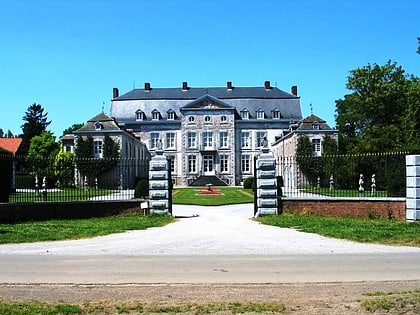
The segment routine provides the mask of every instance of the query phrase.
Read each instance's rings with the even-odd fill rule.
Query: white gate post
[[[406,221],[416,221],[420,220],[420,155],[407,155],[406,158]]]

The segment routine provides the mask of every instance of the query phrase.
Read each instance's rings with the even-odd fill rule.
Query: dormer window
[[[167,120],[175,120],[176,117],[175,112],[174,110],[170,109],[167,112]]]
[[[241,118],[244,119],[249,119],[250,117],[249,111],[245,108],[243,109],[242,109],[240,113],[241,113]]]
[[[262,109],[261,107],[257,109],[257,119],[263,119],[265,118],[265,114],[264,109]]]
[[[138,109],[135,113],[136,117],[136,120],[140,121],[145,120],[145,116],[144,112],[139,109],[139,111]]]
[[[279,109],[275,108],[276,109],[273,109],[271,113],[272,113],[272,119],[280,119],[281,117],[281,113]]]
[[[161,119],[161,115],[159,111],[155,109],[152,111],[152,119],[155,120],[159,120]]]
[[[98,122],[95,122],[94,126],[95,130],[96,130],[98,131],[103,129],[103,124],[101,122],[97,121]]]
[[[312,125],[312,129],[315,130],[319,130],[320,128],[318,121],[314,121]]]

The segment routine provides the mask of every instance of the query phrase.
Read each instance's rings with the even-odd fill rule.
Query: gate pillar
[[[263,215],[274,214],[278,214],[277,182],[276,169],[276,161],[273,154],[268,149],[266,141],[264,141],[264,145],[259,156],[256,161],[256,184],[254,188],[256,190],[255,199],[255,211],[254,215],[257,217]]]
[[[411,221],[420,221],[420,155],[407,155],[406,158],[406,220]]]
[[[172,201],[171,194],[172,186],[170,170],[170,165],[168,159],[163,155],[163,151],[160,147],[156,151],[156,156],[152,157],[149,163],[149,209],[150,213],[161,214],[172,214]]]

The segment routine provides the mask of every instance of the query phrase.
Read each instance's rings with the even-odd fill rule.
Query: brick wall
[[[341,216],[364,217],[373,217],[388,218],[392,217],[398,220],[406,220],[406,205],[405,198],[364,199],[354,198],[347,198],[345,199],[283,199],[283,212],[288,213],[292,213],[313,214],[329,216]]]

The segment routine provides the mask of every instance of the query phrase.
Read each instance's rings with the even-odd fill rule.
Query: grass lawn
[[[131,215],[119,215],[109,217],[74,220],[55,220],[31,222],[26,222],[11,224],[0,224],[0,244],[59,240],[87,238],[123,232],[130,230],[143,230],[152,227],[158,227],[163,226],[176,220],[169,216],[161,216],[153,215],[149,216]]]
[[[329,217],[310,215],[304,215],[284,213],[278,216],[265,216],[258,219],[261,223],[281,227],[298,229],[300,231],[319,234],[324,236],[361,242],[378,243],[390,245],[403,245],[420,247],[420,222],[412,222],[398,221],[383,219],[354,218],[348,217]]]
[[[202,187],[196,187],[194,188],[181,188],[173,189],[173,203],[176,204],[197,205],[206,206],[215,206],[232,204],[253,203],[253,194],[252,190],[248,189],[239,188],[231,187],[220,187],[212,188],[213,193],[206,194],[208,188]]]

